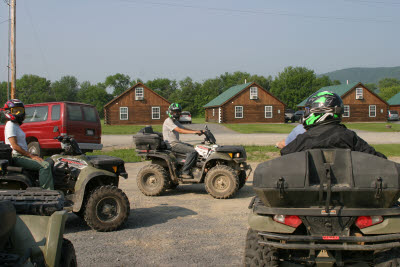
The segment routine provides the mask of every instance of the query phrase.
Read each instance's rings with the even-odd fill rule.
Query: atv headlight
[[[240,158],[241,154],[240,156],[240,153],[237,153],[233,156],[236,158]]]

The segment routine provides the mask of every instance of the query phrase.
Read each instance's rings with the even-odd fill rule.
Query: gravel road
[[[137,187],[135,178],[139,169],[147,163],[142,162],[125,164],[130,178],[121,182],[120,187],[128,196],[131,206],[131,213],[126,227],[119,231],[107,233],[96,232],[90,229],[75,214],[70,214],[65,229],[66,233],[65,237],[71,240],[75,247],[79,266],[186,266],[190,265],[203,266],[237,266],[241,265],[247,229],[248,206],[253,195],[251,185],[252,177],[233,199],[219,200],[212,198],[205,190],[203,184],[193,185],[180,185],[176,190],[168,191],[165,195],[157,197],[148,197],[143,195]],[[257,164],[253,163],[251,167],[255,168]]]

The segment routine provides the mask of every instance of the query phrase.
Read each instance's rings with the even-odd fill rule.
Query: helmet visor
[[[11,113],[14,115],[20,115],[25,113],[25,108],[23,107],[13,107],[15,108],[11,108]]]

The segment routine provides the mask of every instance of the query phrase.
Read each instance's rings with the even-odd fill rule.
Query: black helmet
[[[168,114],[170,118],[175,119],[179,119],[180,115],[181,115],[182,109],[181,105],[177,103],[173,103],[169,106],[168,110]]]
[[[307,129],[314,126],[322,124],[326,124],[336,122],[340,122],[343,111],[343,103],[341,98],[335,93],[328,91],[323,91],[321,92],[317,92],[311,95],[307,100],[305,106],[305,110],[303,122],[304,128]]]
[[[6,102],[3,108],[5,110],[5,114],[6,118],[14,122],[21,124],[25,118],[25,110],[23,102],[18,99],[11,99]]]

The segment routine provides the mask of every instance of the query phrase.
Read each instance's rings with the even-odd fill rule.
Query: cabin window
[[[369,117],[376,117],[376,105],[369,105]]]
[[[344,105],[344,110],[343,117],[350,117],[350,106],[348,105]]]
[[[212,115],[214,118],[215,114],[215,109],[213,109],[212,111]]]
[[[143,100],[144,98],[144,89],[142,87],[138,87],[136,88],[135,89],[135,100]]]
[[[235,118],[243,118],[243,106],[235,106]]]
[[[363,88],[356,88],[356,99],[363,99]]]
[[[273,107],[271,106],[265,106],[265,118],[272,118],[273,116]]]
[[[120,107],[120,120],[128,120],[128,107]]]
[[[160,119],[160,107],[152,107],[152,119]]]
[[[258,88],[256,87],[250,87],[250,99],[258,99]]]

